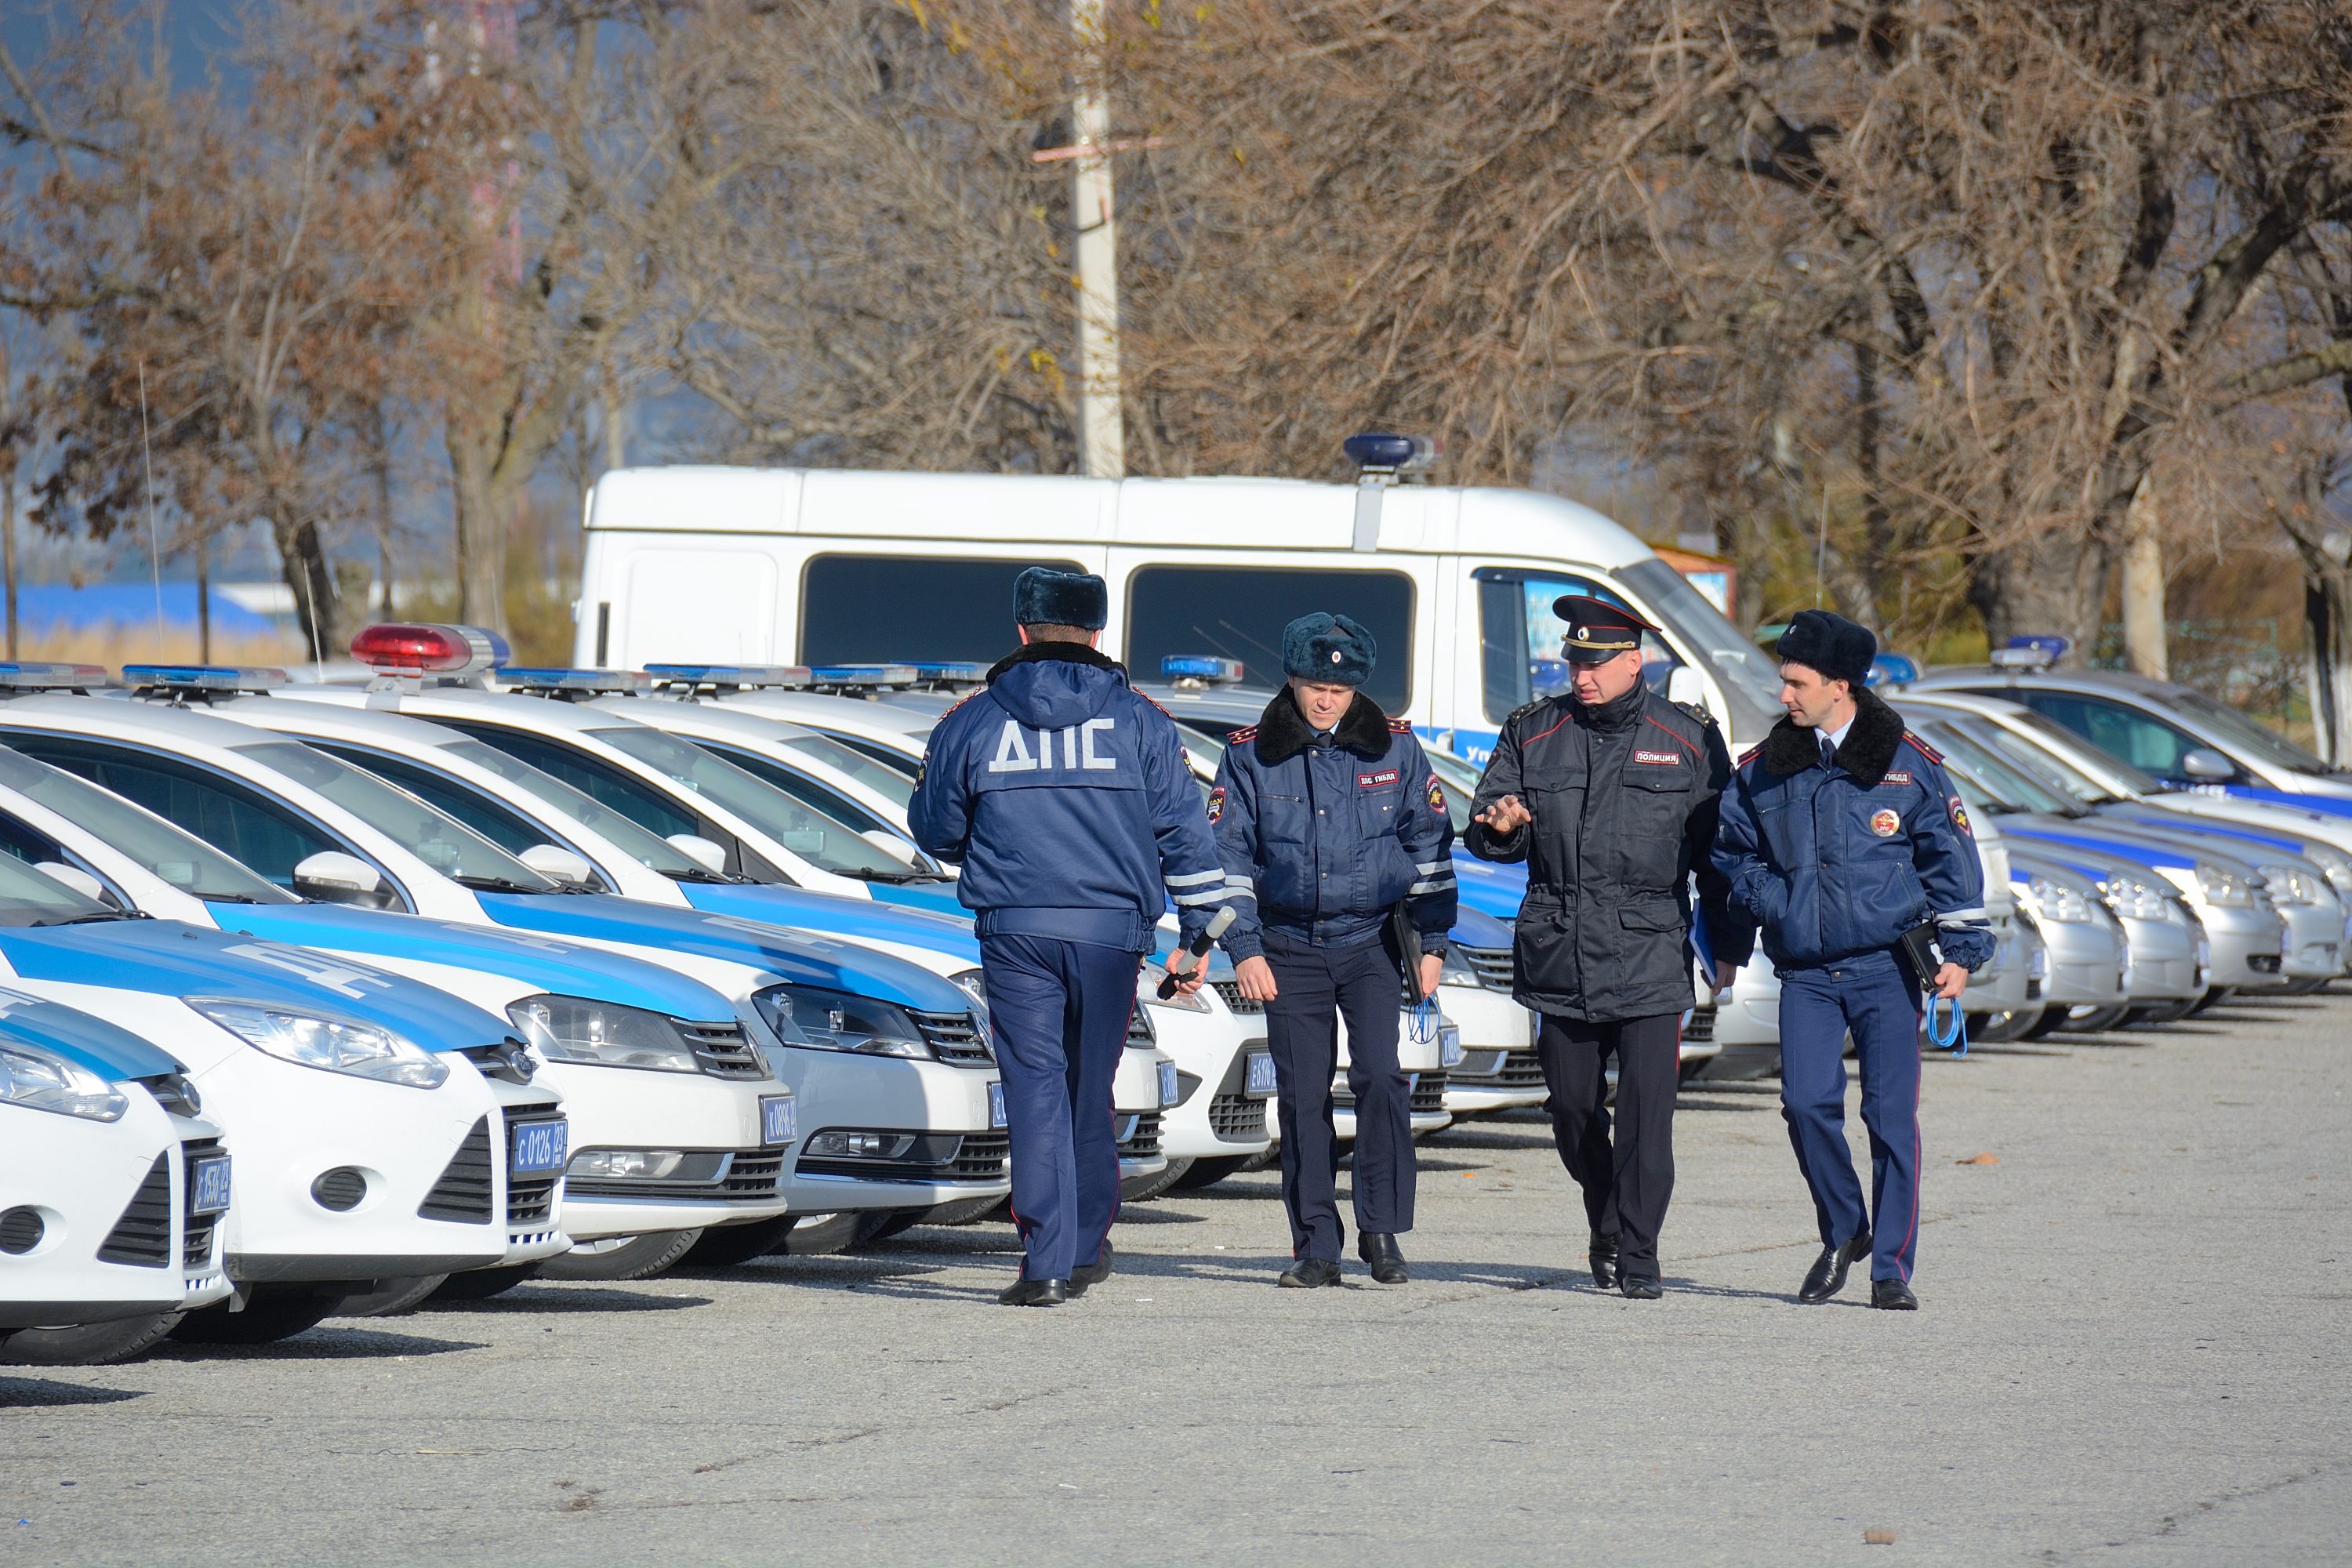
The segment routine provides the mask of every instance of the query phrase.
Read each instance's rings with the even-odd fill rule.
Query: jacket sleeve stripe
[[[1208,882],[1222,880],[1225,873],[1221,869],[1217,869],[1181,875],[1164,875],[1163,879],[1167,888],[1173,889],[1195,887]]]
[[[1989,913],[1984,906],[1937,912],[1936,918],[1940,924],[1960,924],[1989,921]]]
[[[1175,894],[1172,900],[1179,906],[1195,906],[1223,902],[1228,896],[1228,890],[1222,884],[1215,888],[1198,892]]]

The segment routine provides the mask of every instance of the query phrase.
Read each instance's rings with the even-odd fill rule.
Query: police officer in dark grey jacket
[[[963,868],[958,896],[977,913],[992,1030],[1003,1083],[1012,1153],[1012,1208],[1025,1248],[1023,1277],[999,1298],[1009,1306],[1055,1306],[1110,1276],[1118,1178],[1111,1089],[1135,1001],[1140,955],[1153,947],[1156,924],[1172,897],[1186,941],[1201,933],[1226,897],[1223,873],[1173,721],[1129,687],[1123,668],[1096,649],[1108,605],[1101,578],[1036,567],[1016,580],[1015,614],[1023,646],[990,669],[987,686],[940,720],[908,811],[914,837],[927,852]],[[1188,994],[1201,984],[1197,970],[1178,984]]]
[[[1642,634],[1656,629],[1628,610],[1586,595],[1562,595],[1553,606],[1567,629],[1562,654],[1572,669],[1570,692],[1530,704],[1508,716],[1476,794],[1476,813],[1465,842],[1482,859],[1528,862],[1530,880],[1515,936],[1516,995],[1540,1016],[1538,1046],[1559,1154],[1582,1191],[1590,1229],[1590,1263],[1596,1284],[1643,1300],[1662,1294],[1657,1241],[1673,1188],[1672,1118],[1679,1083],[1680,1019],[1692,1004],[1689,884],[1696,870],[1717,973],[1711,977],[1720,991],[1751,950],[1752,931],[1730,913],[1725,884],[1709,861],[1718,795],[1730,769],[1727,751],[1709,714],[1653,694],[1643,680]],[[1619,1072],[1613,1141],[1605,1076],[1612,1058]]]
[[[1423,998],[1435,989],[1456,907],[1450,823],[1435,779],[1408,722],[1389,719],[1360,688],[1372,672],[1377,651],[1372,636],[1349,616],[1318,613],[1289,623],[1282,643],[1287,683],[1255,724],[1231,732],[1208,805],[1237,919],[1223,939],[1244,995],[1264,1002],[1276,1075],[1284,1196],[1292,1228],[1293,1263],[1277,1279],[1286,1288],[1336,1286],[1342,1232],[1336,1199],[1337,1149],[1331,1103],[1339,1018],[1346,1020],[1357,1125],[1351,1186],[1361,1256],[1379,1283],[1405,1283],[1410,1274],[1396,1237],[1412,1227],[1415,1173],[1407,1079],[1399,1064],[1401,942],[1391,922],[1402,904],[1422,954],[1411,981]]]
[[[1800,612],[1778,644],[1787,717],[1741,763],[1723,802],[1716,858],[1738,908],[1762,926],[1764,946],[1779,974],[1782,1105],[1797,1162],[1813,1196],[1822,1249],[1799,1290],[1801,1302],[1822,1302],[1841,1290],[1852,1262],[1873,1258],[1873,1307],[1912,1310],[1918,1201],[1921,981],[1932,979],[1937,995],[1958,1002],[1969,973],[1991,958],[1995,944],[1983,904],[1982,873],[1965,811],[1935,752],[1906,731],[1898,714],[1864,686],[1877,643],[1867,628],[1825,611]],[[1844,1134],[1843,1039],[1853,1035],[1873,1162],[1873,1202],[1867,1210]],[[1933,922],[1945,961],[1931,977],[1913,973],[1897,952],[1905,932]]]

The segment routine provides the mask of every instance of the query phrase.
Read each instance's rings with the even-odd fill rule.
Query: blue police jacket
[[[1172,898],[1184,941],[1196,936],[1227,899],[1224,876],[1175,724],[1158,705],[1130,689],[1123,667],[1083,643],[1043,642],[1025,646],[991,668],[986,687],[947,712],[934,729],[908,812],[913,837],[929,854],[962,868],[958,897],[976,913],[979,935],[1026,933],[1148,952],[1158,921]]]
[[[1783,720],[1761,745],[1742,758],[1722,799],[1714,862],[1730,884],[1732,904],[1761,926],[1764,951],[1780,971],[1811,967],[1893,948],[1905,931],[1933,919],[1946,958],[1973,971],[1992,957],[1994,942],[1983,903],[1982,873],[1966,812],[1933,750],[1906,731],[1898,714],[1872,691],[1856,689],[1857,714],[1832,763],[1824,761],[1820,732]]]
[[[1426,954],[1443,952],[1456,914],[1457,893],[1451,857],[1453,832],[1435,778],[1408,723],[1391,720],[1360,691],[1332,732],[1321,737],[1310,729],[1291,692],[1278,692],[1257,724],[1232,731],[1209,800],[1209,812],[1237,918],[1222,941],[1235,960],[1261,955],[1268,929],[1305,943],[1342,946],[1378,940],[1394,906],[1402,900]]]

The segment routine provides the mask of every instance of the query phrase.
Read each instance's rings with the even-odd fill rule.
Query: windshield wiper
[[[690,870],[663,869],[660,874],[677,882],[702,884],[734,885],[752,883],[755,879],[750,877],[698,867]]]
[[[152,916],[143,911],[110,910],[62,918],[39,920],[30,922],[37,927],[51,927],[116,921],[151,920]]]
[[[929,873],[910,869],[900,873],[877,869],[851,869],[836,873],[857,879],[897,886],[939,881],[947,879]]]
[[[258,897],[236,893],[197,892],[194,896],[207,902],[243,905],[257,905],[264,901]]]
[[[472,889],[530,895],[546,893],[551,889],[544,886],[527,884],[505,878],[476,874],[461,874],[452,878],[458,885]]]

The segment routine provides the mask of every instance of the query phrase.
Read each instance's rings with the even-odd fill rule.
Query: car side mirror
[[[584,886],[592,882],[595,876],[593,866],[575,851],[552,844],[539,844],[527,848],[518,857],[523,864],[540,874],[562,884]]]
[[[723,873],[726,868],[726,853],[721,846],[707,838],[695,835],[682,833],[667,837],[667,841],[706,869],[714,873]]]
[[[2200,782],[2226,782],[2236,777],[2239,771],[2227,756],[2214,749],[2201,747],[2189,750],[2180,757],[2180,766],[2183,773],[2189,779]]]
[[[385,899],[382,874],[368,863],[342,851],[326,850],[309,856],[295,866],[292,876],[293,889],[306,898],[322,901],[381,908]]]
[[[64,862],[44,861],[35,863],[35,868],[58,883],[110,908],[122,908],[120,899],[95,876],[80,868]]]
[[[1703,679],[1696,669],[1686,665],[1676,665],[1671,671],[1667,679],[1664,694],[1669,700],[1706,707],[1706,687]]]

